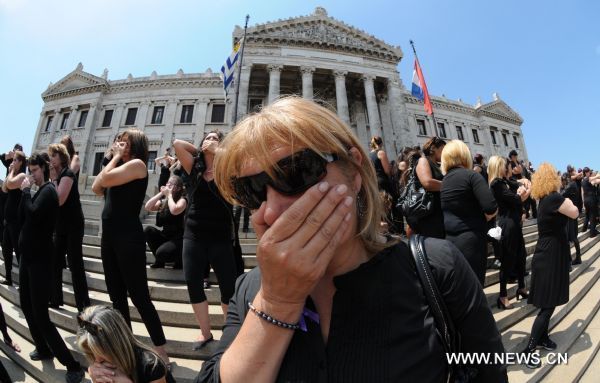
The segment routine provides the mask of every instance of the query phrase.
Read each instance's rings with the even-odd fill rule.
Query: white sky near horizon
[[[247,12],[251,16],[250,25],[309,14],[318,6],[323,6],[330,16],[363,30],[393,45],[400,45],[405,55],[398,68],[405,87],[410,88],[414,56],[407,40],[415,40],[430,94],[475,103],[479,95],[483,102],[490,102],[494,91],[524,118],[523,131],[530,159],[536,166],[546,160],[564,171],[567,164],[600,168],[600,158],[597,154],[600,132],[595,113],[600,105],[600,2],[579,0],[564,2],[523,1],[485,2],[471,0],[445,1],[422,0],[322,1],[249,1],[233,0],[225,2],[181,0],[162,1],[156,0],[0,0],[0,153],[9,150],[15,142],[21,142],[29,154],[43,104],[40,96],[50,82],[57,82],[82,62],[86,71],[99,76],[106,67],[109,71],[109,79],[125,79],[130,72],[133,76],[148,76],[154,69],[159,74],[175,74],[180,67],[185,72],[204,72],[208,67],[217,73],[231,50],[231,34],[235,25],[242,25]]]

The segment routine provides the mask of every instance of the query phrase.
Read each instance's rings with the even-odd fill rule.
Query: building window
[[[100,172],[102,167],[102,164],[105,154],[104,152],[96,152],[95,155],[94,159],[93,176],[97,176]]]
[[[497,145],[497,143],[496,136],[494,131],[490,131],[491,139],[492,139],[492,143],[495,145]]]
[[[502,133],[502,135],[504,143],[505,146],[508,147],[508,142],[506,133]]]
[[[87,119],[88,113],[88,112],[89,111],[85,110],[81,112],[80,117],[78,124],[78,127],[84,127]]]
[[[440,122],[438,122],[437,125],[438,129],[438,133],[441,138],[447,138],[446,132],[445,129],[445,124]]]
[[[149,151],[148,154],[147,167],[148,171],[155,171],[155,160],[157,157],[157,151]]]
[[[70,115],[70,113],[65,113],[63,116],[63,117],[60,129],[62,130],[66,129],[68,120]]]
[[[125,125],[135,125],[135,122],[138,108],[137,107],[135,108],[130,108],[128,109],[126,118]]]
[[[54,116],[48,116],[47,121],[45,128],[45,132],[48,132],[50,130],[51,126]]]
[[[464,137],[462,127],[460,126],[456,126],[456,130],[458,139],[464,141]]]
[[[162,124],[163,120],[164,111],[165,107],[163,106],[155,106],[153,110],[151,124]]]
[[[180,123],[192,123],[193,113],[194,106],[192,105],[183,105],[181,114]]]
[[[225,105],[223,104],[213,104],[212,109],[211,119],[211,123],[223,123],[225,120]]]
[[[515,146],[518,149],[519,148],[518,137],[515,135],[513,135],[513,138]]]
[[[251,98],[249,101],[249,113],[255,113],[259,112],[262,107],[263,103],[263,100],[259,98]]]
[[[102,127],[110,127],[113,114],[114,111],[112,110],[106,110],[104,114],[102,125]]]
[[[419,135],[423,135],[423,136],[427,135],[426,124],[425,126],[425,121],[421,119],[417,119],[418,133]]]
[[[479,137],[478,135],[478,131],[476,129],[472,129],[473,139],[475,143],[480,143]]]

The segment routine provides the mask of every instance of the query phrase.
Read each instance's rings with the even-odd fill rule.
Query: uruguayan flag
[[[235,45],[233,50],[230,56],[226,61],[224,66],[222,66],[221,71],[223,74],[223,84],[225,92],[227,93],[229,88],[233,82],[234,78],[236,64],[240,53],[240,49],[243,39],[240,39]]]

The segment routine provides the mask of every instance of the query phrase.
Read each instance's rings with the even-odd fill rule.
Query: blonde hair
[[[459,140],[452,140],[444,146],[441,157],[441,169],[444,176],[450,170],[457,167],[463,167],[470,170],[473,166],[473,164],[470,151],[467,145],[463,142]]]
[[[70,164],[70,156],[68,152],[67,148],[64,144],[60,143],[56,143],[54,144],[50,144],[48,148],[48,152],[50,156],[54,156],[56,154],[58,155],[60,159],[61,165],[63,168],[68,168]]]
[[[272,148],[279,146],[290,146],[294,152],[304,148],[309,148],[319,153],[337,154],[340,160],[336,163],[347,169],[344,174],[352,174],[357,171],[363,179],[357,202],[360,207],[358,235],[368,252],[373,254],[390,245],[380,242],[380,223],[385,217],[379,195],[374,168],[366,152],[354,134],[336,114],[312,101],[293,96],[280,99],[243,119],[223,141],[216,154],[214,164],[215,181],[224,198],[233,203],[240,203],[235,200],[235,193],[231,181],[232,177],[238,176],[247,161],[255,160],[273,179],[278,168],[271,156]],[[361,163],[355,163],[348,150],[352,148],[358,150],[362,157]]]
[[[79,328],[77,335],[77,344],[79,348],[85,355],[88,361],[92,363],[96,360],[96,356],[109,359],[107,361],[114,365],[136,383],[140,382],[136,370],[136,359],[134,347],[140,348],[147,352],[151,352],[155,357],[155,363],[164,363],[156,353],[149,347],[135,338],[131,330],[120,313],[111,307],[99,305],[87,307],[80,316],[83,321],[88,322],[84,326]],[[96,334],[93,334],[85,327],[90,325],[96,328]]]
[[[548,195],[559,190],[561,184],[561,180],[557,173],[557,171],[555,167],[549,163],[542,163],[537,170],[532,176],[531,194],[532,198],[539,200]]]
[[[503,178],[502,174],[505,172],[507,163],[506,158],[496,155],[491,157],[488,162],[488,166],[487,170],[488,174],[488,182],[490,185],[492,181],[497,178]]]

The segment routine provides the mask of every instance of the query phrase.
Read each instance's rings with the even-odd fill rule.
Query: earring
[[[362,219],[365,215],[366,211],[366,203],[364,200],[362,191],[357,194],[356,200],[358,216]]]

